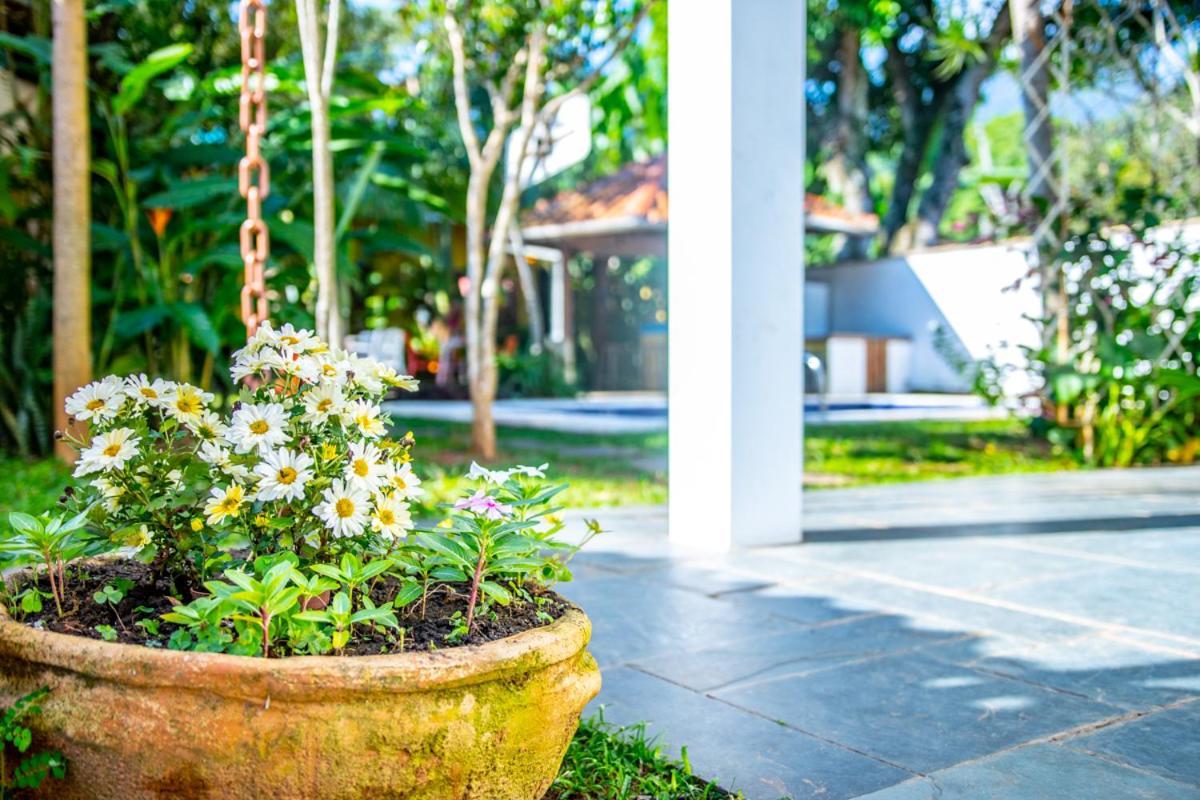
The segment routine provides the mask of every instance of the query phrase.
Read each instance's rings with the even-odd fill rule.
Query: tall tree
[[[860,55],[862,43],[861,31],[857,27],[847,26],[841,33],[838,50],[837,120],[829,147],[831,154],[825,164],[825,175],[831,190],[840,197],[843,208],[852,213],[874,213],[874,202],[870,192],[870,175],[866,159],[867,154],[868,80]],[[849,237],[840,256],[844,258],[865,258],[867,240],[862,237]]]
[[[978,43],[978,47],[965,47],[964,62],[952,79],[948,102],[945,106],[939,156],[932,173],[932,181],[923,194],[918,208],[914,244],[919,247],[935,244],[939,238],[939,229],[951,196],[958,187],[959,176],[968,159],[966,143],[966,131],[979,100],[982,83],[994,71],[999,54],[1011,32],[1009,7],[1002,4],[988,27],[988,32]]]
[[[520,173],[535,127],[552,119],[568,96],[589,91],[612,60],[631,40],[646,6],[606,0],[582,0],[503,2],[496,0],[470,3],[448,0],[440,9],[451,60],[453,89],[458,126],[468,156],[469,174],[466,202],[466,252],[468,284],[464,301],[468,384],[473,409],[472,446],[482,457],[493,458],[496,452],[495,427],[492,407],[497,392],[496,333],[501,303],[501,277],[508,259],[508,235],[515,220],[521,195]],[[489,215],[489,197],[495,179],[500,177],[500,189],[494,212]],[[510,135],[509,162],[498,172]]]
[[[318,335],[334,345],[340,345],[345,333],[341,316],[336,253],[336,193],[331,142],[331,127],[329,107],[336,67],[340,10],[340,0],[330,0],[325,17],[325,31],[322,39],[320,9],[317,0],[296,0],[297,18],[311,119],[313,174],[314,238],[313,259],[317,288],[316,311],[316,327]]]
[[[53,301],[53,362],[55,419],[58,430],[67,430],[67,421],[64,403],[66,396],[91,379],[90,176],[90,133],[87,90],[87,35],[84,0],[52,0],[52,82],[53,258],[54,278]],[[59,443],[55,452],[66,461],[74,460],[71,449]]]

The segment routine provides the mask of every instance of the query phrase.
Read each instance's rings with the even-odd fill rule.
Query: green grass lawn
[[[502,467],[518,464],[537,466],[548,462],[552,467],[552,477],[565,479],[571,486],[560,499],[570,508],[664,503],[666,499],[666,433],[612,436],[568,434],[542,430],[501,428],[498,432],[499,456],[483,466]],[[461,477],[476,457],[470,452],[470,428],[464,424],[413,420],[411,427],[416,437],[414,460],[432,502],[444,502],[456,498],[465,485]]]
[[[1066,455],[1056,454],[1046,442],[1030,437],[1024,424],[1013,419],[971,422],[914,422],[809,426],[805,433],[806,486],[816,489],[971,476],[1070,469],[1077,465]],[[593,507],[664,503],[667,498],[666,467],[667,437],[665,433],[614,436],[566,434],[528,429],[499,429],[500,456],[490,466],[551,464],[554,473],[572,484],[562,500],[569,507]],[[473,459],[469,446],[469,427],[463,424],[420,421],[411,424],[418,441],[414,452],[418,473],[424,478],[430,506],[454,499],[465,486],[461,477]],[[29,462],[0,458],[0,512],[16,509],[35,511],[52,507],[69,477],[69,470],[50,460]]]
[[[569,748],[558,776],[544,800],[712,800],[737,797],[693,775],[686,761],[677,761],[666,757],[654,741],[647,739],[644,725],[619,728],[606,724],[601,716],[584,720]]]
[[[969,422],[907,422],[808,426],[805,439],[806,485],[811,488],[870,485],[934,479],[1074,469],[1077,465],[1069,456],[1055,453],[1047,442],[1030,436],[1026,424],[1018,420],[990,420]]]

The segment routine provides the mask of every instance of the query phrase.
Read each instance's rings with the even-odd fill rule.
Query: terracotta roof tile
[[[522,216],[523,226],[551,225],[603,219],[641,218],[649,222],[668,222],[667,159],[665,155],[643,162],[631,162],[614,174],[598,179],[577,189],[563,191],[551,198],[542,198]],[[879,224],[876,215],[853,213],[817,195],[805,194],[805,210],[808,215],[841,222],[854,226],[873,229]]]

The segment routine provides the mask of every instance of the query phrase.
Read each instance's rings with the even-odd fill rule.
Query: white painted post
[[[669,194],[670,198],[669,269],[670,537],[677,543],[711,550],[800,542],[803,459],[803,267],[805,3],[795,0],[709,0],[700,10],[692,3],[674,3],[669,7],[671,88]]]

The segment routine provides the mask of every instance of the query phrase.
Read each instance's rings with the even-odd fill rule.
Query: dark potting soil
[[[21,616],[22,623],[51,631],[103,640],[103,625],[115,631],[116,642],[163,647],[177,626],[162,620],[159,615],[192,598],[181,599],[171,579],[156,579],[150,566],[134,561],[120,561],[69,568],[63,613],[60,617],[49,594],[49,581],[42,575],[38,587],[46,594],[41,611]],[[342,655],[352,656],[430,650],[495,641],[546,624],[561,617],[570,605],[554,592],[535,585],[525,587],[534,601],[516,599],[507,606],[493,605],[487,612],[477,609],[473,631],[464,641],[450,642],[448,638],[467,611],[468,595],[447,584],[432,585],[423,609],[420,598],[395,612],[405,635],[401,638],[396,632],[359,625]],[[114,606],[95,602],[94,595],[108,585],[115,585],[119,579],[132,582],[123,599]],[[370,594],[377,605],[393,600],[400,585],[390,578],[379,579]],[[157,634],[137,623],[140,619],[158,622]]]

